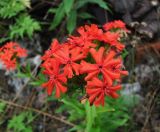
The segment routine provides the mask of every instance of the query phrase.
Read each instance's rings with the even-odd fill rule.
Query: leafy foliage
[[[40,31],[41,27],[40,28],[40,23],[31,17],[31,15],[28,15],[28,11],[27,8],[29,9],[31,6],[31,1],[29,0],[4,0],[0,2],[0,16],[2,24],[0,24],[0,35],[4,36],[0,38],[0,43],[17,38],[22,38],[25,36],[32,38],[34,31]],[[9,31],[8,29],[9,27]]]
[[[0,17],[5,18],[10,18],[17,15],[19,13],[24,10],[25,10],[26,7],[29,7],[30,3],[30,1],[28,0],[4,0],[0,2]]]
[[[0,2],[0,18],[2,18],[2,23],[0,23],[0,43],[4,42],[8,40],[17,39],[25,37],[29,37],[31,39],[35,31],[40,31],[42,26],[41,21],[36,20],[32,18],[32,13],[28,13],[31,9],[31,0],[4,0]],[[64,0],[56,7],[52,7],[47,10],[49,11],[45,13],[47,14],[49,13],[54,15],[54,18],[51,20],[49,20],[49,29],[53,30],[59,26],[59,25],[63,25],[67,31],[67,32],[71,34],[77,25],[77,22],[82,20],[83,19],[87,19],[87,20],[91,19],[95,19],[96,18],[86,11],[88,4],[95,4],[102,8],[106,10],[109,10],[107,3],[103,0]]]
[[[68,112],[69,114],[68,120],[72,122],[76,122],[77,126],[73,128],[69,131],[76,131],[97,132],[116,131],[118,127],[125,125],[129,119],[129,112],[128,108],[132,107],[134,104],[132,103],[128,104],[126,99],[122,98],[115,100],[107,99],[108,104],[104,107],[100,107],[90,106],[88,101],[85,105],[78,102],[77,100],[64,96],[64,98],[60,100],[63,104],[56,111],[57,113]],[[8,26],[4,26],[0,24],[0,34],[8,34],[9,36],[0,39],[1,42],[8,40],[6,39],[11,39],[27,37],[32,38],[34,31],[40,31],[41,27],[40,22],[32,18],[32,14],[28,14],[27,8],[30,8],[31,4],[30,0],[0,0],[0,17],[4,20],[9,20]],[[48,13],[54,14],[54,18],[50,23],[50,29],[53,30],[65,21],[67,31],[71,34],[74,30],[77,25],[78,18],[83,19],[92,19],[96,18],[86,11],[84,7],[85,7],[89,4],[95,4],[104,9],[109,10],[107,3],[103,0],[63,0],[58,6],[57,8],[49,8]],[[8,124],[8,129],[18,132],[20,131],[27,132],[33,131],[29,124],[33,121],[33,116],[31,112],[24,112],[13,116],[10,120]],[[30,65],[26,65],[25,71],[22,71],[19,65],[17,77],[32,78]],[[31,85],[38,86],[42,84],[45,80],[44,75],[40,72],[37,77],[38,79],[33,78],[35,80],[32,82],[30,82]],[[0,114],[5,110],[6,104],[0,102]],[[127,51],[124,51],[123,55],[124,59],[127,54]],[[5,32],[5,29],[7,29],[6,33],[1,33],[2,29]],[[52,97],[47,97],[51,100],[56,100]],[[114,108],[110,107],[114,105]],[[9,31],[7,30],[9,26]]]
[[[10,26],[10,36],[9,34],[10,38],[20,37],[23,38],[25,34],[26,35],[27,35],[31,38],[33,34],[34,31],[38,31],[42,28],[40,28],[40,24],[35,20],[30,17],[29,15],[23,14],[24,15],[20,15],[19,18],[16,19],[16,23],[15,24]]]
[[[77,24],[77,17],[79,17],[83,19],[88,19],[95,18],[92,15],[86,12],[81,12],[80,9],[85,6],[89,3],[92,4],[96,4],[102,8],[108,10],[109,10],[108,6],[106,2],[102,0],[76,0],[78,1],[70,0],[64,0],[64,2],[63,0],[56,10],[55,8],[49,9],[50,14],[51,13],[54,13],[55,15],[52,23],[51,24],[50,29],[52,29],[52,30],[56,28],[62,21],[62,20],[66,19],[67,21],[67,29],[68,33],[70,33],[71,34],[75,28]],[[81,14],[79,15],[77,15],[77,12]]]
[[[32,129],[30,125],[27,125],[27,123],[29,123],[33,120],[33,116],[31,112],[23,112],[18,115],[13,116],[11,120],[9,120],[8,127],[10,130],[13,130],[17,132],[22,132],[20,131],[27,132],[32,132]]]
[[[67,25],[67,30],[69,33],[73,33],[72,32],[76,26],[76,23],[77,19],[76,21],[77,17],[77,12],[76,11],[72,11],[69,16],[68,18]]]
[[[5,109],[6,105],[5,103],[1,102],[0,103],[0,113],[3,113]]]
[[[39,72],[39,75],[38,73],[37,78],[33,78],[35,79],[31,82],[30,83],[31,85],[36,86],[41,86],[46,80],[46,78],[44,74],[41,73],[43,72]]]
[[[90,106],[88,100],[85,104],[85,105],[73,99],[66,96],[65,95],[61,101],[64,103],[56,110],[57,113],[61,113],[65,111],[69,112],[69,116],[68,120],[71,121],[76,121],[80,123],[73,128],[69,130],[71,131],[75,131],[98,132],[110,132],[115,131],[120,127],[126,125],[127,127],[127,122],[128,122],[130,118],[129,109],[136,105],[133,103],[128,104],[127,101],[128,96],[127,95],[125,96],[115,100],[111,98],[106,98],[106,103],[107,101],[108,105],[101,107]],[[133,99],[137,97],[131,97],[130,101],[131,100],[135,100]],[[75,96],[75,95],[76,94],[72,95]]]
[[[88,3],[100,5],[99,6],[104,9],[109,10],[108,6],[106,2],[102,0],[97,0],[99,1],[95,0],[80,0],[76,3],[77,9],[78,9],[84,6]]]
[[[55,11],[55,16],[53,21],[50,27],[50,29],[55,29],[60,23],[65,15],[64,3],[61,3],[57,9]]]

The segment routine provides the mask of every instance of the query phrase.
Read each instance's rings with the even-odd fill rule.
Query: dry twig
[[[13,102],[8,101],[1,99],[0,98],[0,102],[2,102],[11,106],[17,107],[20,108],[27,110],[29,110],[40,114],[48,117],[56,120],[68,125],[72,127],[75,127],[76,125],[63,119],[61,119],[61,118],[54,115],[52,115],[43,111],[33,108],[20,105]]]

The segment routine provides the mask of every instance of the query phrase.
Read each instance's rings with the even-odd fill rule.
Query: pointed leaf
[[[76,26],[77,17],[77,13],[74,9],[73,11],[71,11],[69,18],[68,16],[67,27],[67,31],[71,34],[75,28]]]
[[[71,10],[74,3],[74,0],[66,0],[62,1],[64,2],[64,8],[66,13],[68,14]]]
[[[52,30],[56,28],[61,22],[65,15],[64,4],[65,3],[61,3],[56,11],[56,13],[54,17],[53,22],[51,24],[50,29]]]

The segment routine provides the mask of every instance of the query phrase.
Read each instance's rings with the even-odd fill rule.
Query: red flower
[[[48,60],[48,63],[46,63],[43,65],[41,66],[45,68],[44,72],[43,73],[49,76],[49,81],[43,84],[42,83],[42,87],[47,88],[47,90],[48,96],[49,94],[50,96],[55,88],[55,95],[58,99],[60,96],[61,91],[63,93],[65,93],[67,90],[67,88],[62,84],[66,83],[67,80],[65,76],[63,75],[65,74],[60,73],[60,64],[57,60],[53,59],[52,60]]]
[[[0,54],[0,59],[4,65],[5,65],[6,69],[10,70],[14,70],[16,67],[16,59],[12,59],[13,54],[12,51],[8,50],[5,50],[5,53]]]
[[[79,75],[79,72],[80,64],[76,63],[76,61],[78,61],[86,57],[85,56],[83,53],[81,53],[80,49],[77,49],[77,48],[73,50],[70,50],[69,46],[67,45],[63,45],[63,48],[56,53],[56,55],[55,55],[58,60],[61,64],[64,64],[63,71],[64,69],[64,73],[67,77],[68,75],[68,78],[72,78],[73,76],[73,70],[75,71],[76,75]]]
[[[50,47],[45,53],[42,57],[42,60],[45,60],[49,58],[53,58],[55,53],[61,48],[61,47],[57,39],[54,39],[52,42]]]
[[[86,81],[90,80],[91,78],[95,77],[100,73],[102,74],[104,78],[108,83],[110,85],[112,85],[113,80],[116,79],[120,78],[121,71],[121,67],[118,67],[119,71],[117,69],[116,72],[113,72],[113,70],[110,70],[115,68],[115,66],[119,66],[121,63],[121,59],[114,59],[115,55],[115,52],[114,51],[110,51],[107,55],[104,54],[104,50],[105,50],[102,46],[97,52],[96,50],[92,48],[90,51],[91,54],[96,63],[97,64],[86,63],[88,62],[82,61],[81,64],[81,71],[82,75],[84,73],[88,73],[88,74],[85,78]]]
[[[118,97],[118,93],[117,95],[116,91],[121,89],[121,85],[112,86],[107,83],[106,81],[102,81],[97,78],[93,78],[91,81],[87,81],[86,91],[89,97],[89,100],[91,104],[95,104],[96,106],[100,105],[100,104],[104,106],[105,99],[105,95],[110,96],[114,98],[117,98]]]
[[[115,21],[104,24],[103,28],[107,31],[109,30],[116,29],[122,29],[126,31],[128,31],[126,28],[126,27],[125,23],[120,20],[115,20]]]
[[[91,35],[87,32],[86,32],[84,27],[79,27],[81,28],[77,28],[79,29],[77,30],[80,35],[81,36],[76,37],[74,36],[70,36],[70,38],[68,38],[68,43],[70,43],[71,49],[73,49],[77,48],[81,50],[84,54],[87,54],[90,47],[96,47],[97,45],[92,42],[93,38],[92,35]]]
[[[89,27],[89,25],[85,25],[86,33],[89,35],[87,36],[91,36],[92,40],[100,40],[101,42],[101,37],[103,34],[103,30],[98,28],[99,27],[95,24],[91,24]]]
[[[26,49],[20,47],[17,43],[13,42],[8,42],[10,43],[7,43],[3,46],[0,48],[0,59],[4,64],[8,70],[12,69],[12,70],[16,68],[16,59],[19,57],[23,57],[27,56],[27,52]]]
[[[118,41],[119,39],[119,35],[120,34],[111,32],[108,32],[104,33],[104,34],[102,38],[102,39],[106,44],[110,44],[109,45],[114,47],[120,51],[122,51],[125,47],[126,46],[122,44]]]
[[[120,21],[115,21],[109,24],[105,24],[104,27],[105,31],[94,24],[88,25],[78,28],[77,32],[78,32],[79,36],[70,36],[61,46],[57,40],[53,40],[51,47],[47,50],[42,58],[43,62],[42,66],[44,69],[44,74],[48,75],[49,80],[41,86],[47,88],[47,92],[50,96],[55,88],[55,95],[57,98],[60,97],[61,93],[66,93],[67,89],[65,85],[67,81],[67,78],[71,78],[75,75],[83,74],[85,73],[87,74],[85,78],[87,82],[86,89],[87,96],[89,96],[89,100],[91,104],[100,105],[104,105],[105,100],[105,96],[110,96],[114,98],[118,97],[117,91],[122,87],[118,84],[121,82],[121,75],[126,75],[129,73],[123,70],[122,60],[116,52],[121,53],[125,46],[119,41],[123,36],[124,30],[126,29],[124,23]],[[90,53],[92,58],[87,54]],[[91,63],[86,61],[91,60]]]

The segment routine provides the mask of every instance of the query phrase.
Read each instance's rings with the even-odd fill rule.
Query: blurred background
[[[0,131],[27,132],[69,132],[67,131],[89,132],[160,132],[160,46],[160,0],[0,0],[0,47],[9,41],[15,41],[19,43],[29,51],[29,57],[20,60],[21,64],[16,71],[11,72],[7,72],[3,70],[0,63]],[[123,79],[123,89],[121,92],[121,97],[117,100],[109,98],[106,99],[107,106],[97,108],[86,103],[85,105],[80,103],[80,100],[82,96],[81,82],[77,82],[77,85],[70,86],[78,90],[70,96],[65,96],[61,99],[57,100],[52,96],[48,97],[39,85],[43,82],[35,81],[34,77],[38,76],[42,80],[46,79],[40,74],[39,69],[40,63],[41,65],[40,57],[49,47],[53,39],[57,37],[60,42],[64,42],[69,34],[76,34],[76,28],[83,25],[95,23],[100,27],[107,22],[115,20],[121,20],[125,22],[127,27],[131,31],[127,35],[124,41],[126,48],[123,54],[125,68],[129,71],[129,75]],[[20,66],[26,66],[25,70],[21,69]]]

